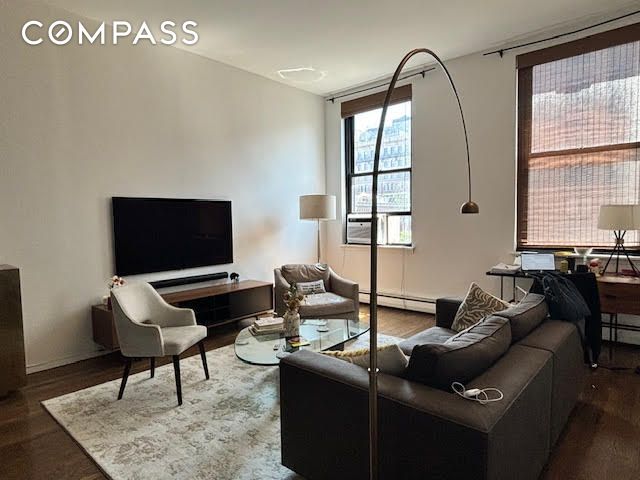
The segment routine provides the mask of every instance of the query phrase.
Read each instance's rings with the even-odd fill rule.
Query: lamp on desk
[[[333,195],[313,194],[315,195],[304,195],[299,197],[300,214],[299,218],[303,220],[315,220],[317,223],[317,260],[320,264],[321,252],[320,229],[320,221],[325,220],[334,220],[336,217],[336,197]]]
[[[600,209],[598,223],[598,228],[604,230],[613,230],[615,238],[615,245],[604,267],[603,273],[605,273],[610,262],[614,255],[616,255],[616,267],[615,272],[619,273],[619,258],[621,254],[624,254],[631,268],[636,275],[640,275],[640,272],[631,260],[627,251],[624,246],[624,237],[627,230],[636,230],[640,229],[640,205],[602,205]]]

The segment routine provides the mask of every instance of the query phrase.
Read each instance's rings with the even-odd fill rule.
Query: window
[[[409,89],[409,97],[405,94],[388,108],[382,140],[378,181],[378,212],[387,214],[387,232],[389,244],[408,245],[412,244],[411,220],[411,102]],[[372,175],[377,134],[382,108],[377,106],[382,104],[383,98],[377,93],[378,103],[371,108],[361,107],[355,112],[347,111],[352,114],[345,117],[345,138],[347,214],[366,214],[371,212]],[[345,115],[345,104],[349,107],[350,101],[343,103],[343,118]],[[362,98],[353,102],[362,102]]]
[[[562,45],[518,56],[518,175],[517,248],[557,248],[578,246],[611,248],[613,241],[612,233],[597,229],[598,208],[604,204],[640,204],[640,23]],[[640,248],[639,232],[627,232],[624,246]]]

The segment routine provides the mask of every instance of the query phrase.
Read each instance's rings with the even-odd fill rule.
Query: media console
[[[273,310],[273,284],[254,280],[247,280],[238,282],[207,282],[162,288],[158,288],[158,292],[166,301],[174,306],[193,309],[196,315],[197,322],[208,327],[215,327],[262,314]],[[115,349],[119,348],[112,310],[103,304],[92,306],[92,320],[94,341],[108,349]]]

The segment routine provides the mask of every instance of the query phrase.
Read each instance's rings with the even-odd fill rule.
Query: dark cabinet
[[[7,395],[11,391],[16,390],[26,384],[26,370],[21,299],[20,276],[18,268],[8,265],[0,265],[0,397]]]

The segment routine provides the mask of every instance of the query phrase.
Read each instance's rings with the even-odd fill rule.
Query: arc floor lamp
[[[370,478],[374,480],[378,479],[378,424],[377,351],[377,222],[372,220],[371,225],[370,254],[370,354],[369,379],[369,432],[370,454]],[[372,219],[377,218],[377,200],[379,165],[380,152],[386,115],[392,94],[401,72],[408,61],[414,56],[421,53],[426,53],[435,59],[446,75],[450,86],[455,96],[461,118],[466,148],[468,199],[461,207],[460,212],[464,214],[479,214],[479,206],[471,199],[471,171],[468,139],[466,125],[459,96],[451,75],[444,64],[434,52],[425,48],[417,48],[406,54],[397,67],[387,90],[383,105],[377,136],[372,176],[372,206],[371,211]]]

